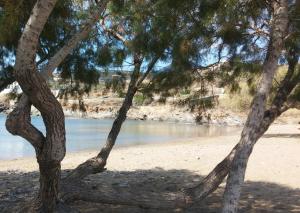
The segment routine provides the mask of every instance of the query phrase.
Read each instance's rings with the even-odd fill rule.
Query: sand
[[[201,137],[161,144],[151,144],[120,148],[113,150],[107,164],[108,171],[88,178],[89,182],[99,186],[113,187],[118,186],[130,190],[142,190],[146,192],[150,190],[161,192],[170,190],[175,191],[185,187],[195,185],[207,174],[225,157],[238,141],[239,133],[232,136],[223,136],[207,138]],[[292,124],[274,124],[269,130],[257,143],[250,158],[246,175],[246,183],[243,189],[240,212],[300,212],[300,125]],[[14,160],[0,161],[0,207],[6,208],[15,203],[24,201],[27,197],[32,196],[32,187],[36,192],[38,179],[37,166],[34,158],[24,158]],[[75,208],[83,212],[151,212],[151,210],[140,209],[136,207],[106,205],[80,201],[70,204]],[[183,212],[217,212],[220,208],[224,182],[218,190],[204,202]],[[74,168],[85,160],[95,155],[98,151],[83,151],[76,153],[67,153],[66,157],[62,163],[63,170]],[[163,212],[173,212],[173,210],[165,210]]]

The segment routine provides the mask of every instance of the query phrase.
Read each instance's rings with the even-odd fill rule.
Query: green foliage
[[[300,101],[300,83],[298,83],[298,84],[295,88],[290,96],[290,100],[298,102]],[[296,69],[294,76],[294,78],[298,76],[299,76],[300,70],[300,66],[299,63],[295,69]],[[292,80],[297,80],[298,82],[298,79],[294,79]]]
[[[243,35],[241,31],[239,30],[234,26],[231,24],[230,23],[223,25],[219,30],[219,36],[222,37],[224,44],[232,44],[238,41],[243,38]]]
[[[1,8],[0,13],[0,24],[1,28],[0,35],[0,43],[1,45],[5,45],[6,48],[11,49],[17,45],[17,42],[21,34],[21,27],[23,27],[25,22],[28,18],[31,10],[35,2],[34,0],[25,1],[21,0],[2,0],[0,3]]]
[[[135,95],[134,98],[134,104],[138,106],[151,104],[153,102],[153,98],[152,96],[148,94],[139,93]]]
[[[191,92],[189,88],[186,87],[184,88],[181,90],[180,89],[180,94],[183,95],[189,95]]]
[[[37,51],[38,59],[37,65],[41,67],[46,63],[49,58],[55,54],[78,29],[78,24],[82,23],[87,18],[86,13],[80,5],[79,7],[80,2],[76,2],[72,0],[68,0],[64,1],[58,1],[47,22],[40,37],[39,47]],[[0,0],[0,56],[3,60],[0,60],[0,78],[8,78],[7,73],[9,68],[13,63],[16,47],[22,31],[28,19],[32,9],[36,1],[31,0],[27,1],[21,0],[16,0],[10,1],[4,0]],[[75,82],[87,84],[84,88],[85,92],[89,88],[88,84],[94,84],[98,82],[99,75],[93,64],[94,52],[89,50],[89,47],[94,45],[95,41],[89,39],[86,43],[82,42],[76,51],[72,54],[58,67],[57,71],[62,73],[62,78],[69,79],[74,83]],[[86,51],[82,51],[84,48]]]
[[[119,66],[120,66],[124,63],[123,62],[126,58],[126,53],[125,51],[121,49],[116,49],[118,50],[114,51],[114,57],[112,58],[116,59],[114,61],[114,65]]]
[[[269,23],[271,16],[270,1],[208,0],[192,0],[188,1],[176,0],[114,0],[109,3],[105,18],[105,26],[121,35],[126,41],[120,41],[110,34],[105,33],[102,27],[97,25],[97,30],[90,35],[86,41],[81,42],[77,49],[58,67],[57,71],[61,74],[66,92],[80,96],[91,89],[92,85],[97,85],[99,77],[99,69],[111,69],[115,66],[120,67],[132,60],[133,55],[139,53],[144,65],[157,55],[167,66],[152,75],[150,81],[143,85],[142,91],[143,96],[152,97],[153,93],[161,94],[161,98],[185,91],[181,88],[187,88],[195,81],[204,85],[198,95],[198,99],[206,93],[205,82],[216,83],[220,86],[229,88],[232,93],[242,91],[240,82],[247,84],[249,96],[254,94],[256,82],[260,75],[265,54],[265,47],[269,40],[268,36],[256,34],[252,28],[257,28],[268,33],[270,29]],[[38,50],[39,68],[68,40],[84,21],[87,17],[87,13],[83,10],[84,0],[74,1],[69,0],[65,1],[58,1],[42,33]],[[10,77],[12,61],[6,60],[14,57],[17,43],[35,1],[13,0],[0,0],[0,58],[0,82],[3,82]],[[299,5],[298,9],[291,6],[289,14],[294,31],[286,40],[286,49],[299,51]],[[107,88],[117,92],[123,97],[126,79],[122,74],[120,79],[113,79],[105,83]],[[203,68],[211,62],[207,60],[212,54],[218,63],[226,58],[227,62],[222,65],[218,72],[207,70]],[[287,56],[283,55],[281,60],[285,63]],[[200,100],[199,105],[210,105]]]
[[[113,61],[113,60],[109,46],[106,46],[106,45],[102,47],[98,52],[98,64],[101,66],[106,66],[112,63]]]
[[[134,97],[134,101],[135,105],[142,106],[140,105],[144,105],[143,104],[146,99],[146,95],[145,97],[143,94],[136,94]]]
[[[194,79],[192,74],[189,72],[184,72],[177,70],[170,70],[161,72],[154,73],[154,74],[151,80],[151,84],[150,84],[143,88],[144,93],[167,93],[171,91],[171,90],[175,90],[176,92],[180,91],[182,87],[185,87],[190,86]]]
[[[300,85],[298,85],[294,90],[291,96],[290,95],[291,100],[299,102],[300,100]]]
[[[230,92],[232,93],[241,89],[240,87],[240,83],[241,79],[242,81],[246,79],[246,81],[249,87],[253,89],[256,85],[257,78],[260,74],[262,69],[262,64],[253,62],[243,62],[239,60],[235,60],[235,61],[223,64],[220,69],[219,75],[217,76],[220,80],[219,85],[221,87],[226,87],[226,86],[230,88]]]
[[[7,87],[7,86],[15,81],[13,75],[13,67],[9,65],[7,66],[2,66],[2,70],[0,72],[0,91],[1,91]],[[1,65],[0,67],[1,69]]]

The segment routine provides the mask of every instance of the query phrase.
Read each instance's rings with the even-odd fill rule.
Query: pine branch
[[[101,16],[101,15],[106,8],[106,6],[110,0],[103,0],[97,4],[97,9],[92,9],[92,10],[89,17],[87,21],[81,28],[81,30],[74,34],[72,38],[56,53],[42,69],[42,72],[41,72],[44,77],[49,78],[54,70],[58,67],[61,62],[74,50],[80,41],[81,41],[87,37]]]
[[[125,45],[126,41],[125,37],[124,37],[119,33],[113,30],[106,27],[105,22],[105,17],[101,22],[100,24],[102,27],[104,31],[105,32],[109,35],[122,42],[123,42]]]
[[[140,87],[140,86],[144,80],[153,69],[155,65],[159,59],[161,57],[157,56],[155,57],[154,57],[150,63],[149,62],[148,67],[146,71],[143,75],[138,81],[136,85],[137,88]]]

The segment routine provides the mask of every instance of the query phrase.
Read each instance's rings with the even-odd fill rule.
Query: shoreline
[[[168,193],[178,193],[181,189],[197,185],[230,151],[239,140],[241,134],[237,133],[229,136],[200,137],[164,143],[148,144],[125,147],[117,147],[113,149],[107,163],[107,171],[87,177],[83,181],[85,187],[92,187],[96,194],[113,192],[128,192],[128,196],[132,193],[139,192],[147,196],[154,191],[158,196]],[[266,212],[270,213],[277,212],[283,213],[288,212],[300,212],[300,160],[299,156],[300,144],[300,126],[295,124],[274,124],[256,145],[249,160],[243,188],[239,212]],[[12,160],[0,160],[0,208],[9,213],[16,206],[29,202],[37,192],[39,184],[38,165],[34,156]],[[116,205],[82,201],[78,201],[68,204],[83,213],[94,212],[136,213],[144,211],[137,206]],[[196,205],[188,211],[178,211],[181,212],[220,212],[223,191],[225,183],[224,181],[217,190],[200,205]],[[62,163],[62,176],[66,175],[68,170],[72,169],[97,154],[99,150],[89,150],[71,153],[67,153]],[[170,211],[159,211],[155,210],[146,212],[175,212],[171,208]]]
[[[188,107],[181,107],[169,104],[154,104],[152,105],[132,106],[127,114],[127,119],[131,120],[152,121],[166,122],[181,123],[187,123],[203,125],[237,126],[244,124],[245,116],[241,113],[235,113],[217,108],[209,109],[202,114],[200,119],[196,112],[191,112]],[[98,104],[87,104],[86,112],[76,110],[72,110],[70,103],[67,105],[62,104],[65,117],[79,118],[86,119],[84,118],[97,119],[114,119],[118,112],[120,103],[109,104],[105,107],[99,107]],[[40,112],[32,106],[31,114],[35,116],[40,116]],[[13,105],[12,105],[0,113],[7,114],[12,111]]]
[[[151,121],[186,124],[221,126],[243,126],[247,116],[247,111],[239,112],[220,107],[208,109],[201,114],[200,119],[196,112],[192,112],[188,107],[182,107],[170,104],[156,104],[144,105],[133,105],[127,113],[127,120]],[[72,109],[72,102],[70,99],[68,103],[62,103],[64,113],[66,118],[91,119],[114,119],[118,112],[122,99],[118,98],[118,100],[113,101],[109,99],[105,102],[100,104],[92,99],[86,99],[86,111],[84,112]],[[297,123],[300,121],[295,117],[299,117],[300,110],[290,109],[279,117],[275,122],[276,123],[284,124],[289,123]],[[40,116],[39,111],[32,106],[31,114],[34,116]],[[13,109],[13,103],[8,108],[0,113],[6,115]],[[107,104],[107,106],[102,106],[103,104]]]
[[[127,170],[136,167],[138,168],[144,164],[139,165],[138,161],[135,156],[130,156],[130,152],[134,155],[141,155],[136,152],[152,154],[140,160],[145,161],[156,158],[154,156],[165,154],[167,163],[169,165],[175,166],[174,156],[169,156],[172,152],[177,155],[192,153],[191,155],[185,155],[185,158],[195,158],[193,164],[187,167],[192,170],[197,170],[194,163],[202,159],[201,155],[208,157],[203,160],[203,165],[206,164],[202,169],[200,168],[201,173],[208,173],[213,166],[220,160],[228,154],[231,149],[238,142],[240,135],[238,132],[233,135],[227,136],[201,137],[190,138],[184,139],[180,139],[170,142],[119,146],[114,148],[109,159],[107,167],[113,169]],[[259,171],[257,176],[253,170],[255,163],[266,165],[273,163],[273,166],[268,165],[274,168],[274,162],[270,159],[265,159],[266,155],[271,156],[269,152],[275,152],[274,159],[277,163],[281,157],[282,162],[278,162],[282,165],[287,164],[293,164],[297,171],[294,175],[300,180],[300,159],[296,153],[297,158],[295,159],[287,153],[293,153],[300,149],[300,134],[299,125],[289,124],[285,125],[277,124],[271,126],[270,130],[263,136],[255,147],[249,165],[251,173],[250,180],[259,178],[263,170]],[[37,165],[35,161],[35,157],[27,157],[10,160],[0,160],[0,171],[14,171],[27,172],[37,170]],[[99,150],[81,150],[83,151],[67,152],[62,164],[62,169],[71,169],[78,165],[90,157],[96,155]],[[120,162],[122,156],[130,161],[137,160],[133,166],[128,165],[123,168]],[[157,161],[145,163],[154,166]],[[284,165],[281,170],[290,173]],[[297,181],[297,187],[300,188],[300,181]],[[157,164],[164,164],[164,162],[160,162]],[[184,166],[187,163],[181,162]],[[277,167],[276,172],[280,173]],[[257,150],[260,154],[258,157]],[[196,150],[200,151],[197,154]],[[281,176],[281,181],[284,179]]]

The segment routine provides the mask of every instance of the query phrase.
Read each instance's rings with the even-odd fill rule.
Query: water
[[[186,138],[214,136],[223,135],[228,135],[236,133],[240,129],[237,127],[219,127],[215,126],[211,127],[188,124],[171,123],[150,121],[140,121],[126,120],[122,128],[121,132],[117,140],[117,146],[132,145],[151,143],[160,143],[173,141]],[[67,148],[68,152],[92,149],[96,149],[99,150],[104,143],[112,124],[113,120],[109,119],[102,120],[88,119],[66,118]],[[0,159],[11,159],[29,156],[34,156],[34,150],[30,144],[20,137],[11,135],[5,128],[5,122],[6,116],[0,114]],[[33,117],[32,122],[37,128],[45,132],[43,123],[41,117]]]

